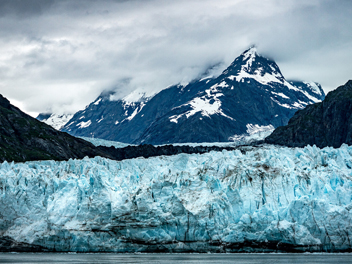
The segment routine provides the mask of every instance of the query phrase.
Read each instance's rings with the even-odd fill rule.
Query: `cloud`
[[[116,90],[118,97],[122,97],[137,89],[152,94],[172,84],[185,83],[204,74],[209,68],[213,68],[212,73],[217,75],[251,44],[256,44],[260,53],[276,60],[286,78],[318,81],[328,91],[348,81],[350,70],[352,36],[350,33],[352,2],[340,0],[336,1],[322,0],[311,1],[295,0],[221,0],[217,1],[203,0],[184,0],[176,1],[154,0],[115,1],[111,0],[93,1],[89,0],[35,1],[4,1],[0,1],[0,93],[21,104],[22,108],[28,112],[75,112],[91,102],[104,90]]]
[[[53,6],[54,1],[52,0],[25,0],[27,1],[19,0],[0,0],[0,16],[14,15],[18,18],[40,15],[47,9],[51,7],[52,4]]]

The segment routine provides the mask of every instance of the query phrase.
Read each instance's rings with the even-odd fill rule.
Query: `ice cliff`
[[[352,236],[352,147],[344,145],[338,149],[309,147],[292,149],[283,147],[265,146],[258,148],[249,147],[234,151],[212,152],[205,154],[185,154],[125,160],[120,162],[98,157],[92,159],[72,160],[60,162],[48,161],[19,163],[15,164],[5,162],[0,165],[0,240],[1,250],[10,250],[24,244],[29,249],[44,249],[56,251],[96,252],[101,251],[124,252],[197,252],[282,251],[350,251]]]

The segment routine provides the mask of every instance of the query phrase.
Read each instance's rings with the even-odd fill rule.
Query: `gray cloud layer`
[[[123,97],[135,89],[153,94],[171,84],[187,82],[201,75],[210,67],[215,66],[212,73],[217,74],[229,64],[245,49],[252,44],[256,44],[260,53],[276,60],[286,78],[316,81],[322,84],[326,91],[333,89],[351,79],[352,43],[352,1],[346,0],[221,0],[217,1],[203,0],[181,0],[177,1],[153,0],[116,1],[110,0],[95,1],[89,0],[0,0],[0,92],[27,112],[53,111],[58,113],[77,111],[93,100],[104,90],[117,90],[119,96]]]

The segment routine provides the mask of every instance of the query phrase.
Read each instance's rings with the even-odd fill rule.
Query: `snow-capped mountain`
[[[296,111],[310,104],[323,100],[325,95],[319,84],[303,82],[291,82],[286,80],[275,62],[258,54],[256,48],[252,47],[243,53],[218,77],[211,77],[193,81],[187,85],[175,85],[163,90],[149,99],[141,96],[137,99],[131,100],[127,98],[115,101],[111,99],[112,94],[104,94],[100,96],[84,110],[76,113],[72,118],[61,130],[77,136],[95,137],[104,139],[137,144],[143,143],[158,144],[190,142],[225,142],[242,135],[249,135],[252,127],[272,129],[286,124]]]
[[[103,93],[93,102],[83,110],[76,113],[71,120],[70,119],[62,129],[62,130],[77,136],[95,137],[105,139],[109,139],[114,140],[111,133],[116,133],[116,129],[122,124],[130,122],[141,111],[148,101],[148,99],[142,94],[133,97],[130,95],[120,100],[112,100],[113,93]]]
[[[73,116],[73,114],[40,114],[35,118],[51,126],[57,130],[60,130]]]

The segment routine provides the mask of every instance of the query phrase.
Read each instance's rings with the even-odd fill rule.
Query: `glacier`
[[[274,127],[272,125],[264,126],[260,126],[256,124],[247,124],[247,133],[240,135],[235,135],[229,138],[230,142],[213,142],[191,143],[173,143],[172,146],[186,146],[197,147],[201,146],[208,147],[214,146],[223,147],[234,147],[242,145],[247,145],[254,144],[258,143],[263,140],[268,136],[274,131]],[[120,148],[124,148],[128,146],[138,146],[134,144],[123,143],[116,141],[111,141],[98,138],[84,137],[78,137],[85,140],[91,143],[96,146],[102,146]],[[163,144],[161,145],[153,145],[156,146],[165,146],[169,144]]]
[[[276,252],[351,251],[352,229],[352,146],[342,145],[339,149],[329,148],[320,149],[316,147],[292,148],[264,145],[260,147],[241,147],[233,151],[212,152],[204,154],[185,154],[114,161],[99,157],[65,161],[41,161],[21,163],[3,162],[0,166],[0,243],[6,241],[12,245],[21,245],[53,251],[94,252]]]
[[[137,145],[125,143],[115,141],[111,141],[98,138],[82,137],[78,137],[91,143],[96,146],[104,146],[108,147],[123,148],[129,146],[137,146]]]

